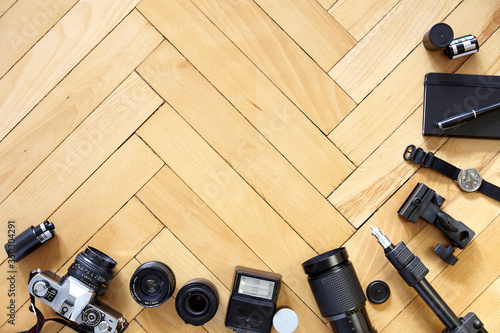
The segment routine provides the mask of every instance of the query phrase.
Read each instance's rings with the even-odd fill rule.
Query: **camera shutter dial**
[[[40,298],[44,298],[48,295],[49,291],[50,285],[47,281],[42,280],[37,282],[33,285],[33,293],[36,297]]]
[[[82,313],[82,319],[84,323],[92,327],[94,327],[98,326],[101,321],[102,318],[101,313],[98,309],[91,308],[86,310]]]

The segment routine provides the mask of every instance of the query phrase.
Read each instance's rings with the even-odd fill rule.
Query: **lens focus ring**
[[[350,311],[358,307],[366,301],[366,298],[353,267],[349,261],[333,268],[318,276],[309,279],[309,283],[314,296],[321,313],[323,317],[329,317]]]

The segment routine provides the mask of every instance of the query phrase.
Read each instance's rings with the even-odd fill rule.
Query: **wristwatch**
[[[430,168],[439,172],[457,182],[461,189],[467,192],[473,192],[477,191],[482,193],[499,201],[500,201],[500,187],[483,180],[478,171],[474,168],[460,169],[437,157],[435,157],[433,153],[429,152],[426,153],[422,148],[418,148],[414,145],[409,145],[405,150],[403,156],[405,160],[410,161],[416,164],[422,164],[424,168]]]

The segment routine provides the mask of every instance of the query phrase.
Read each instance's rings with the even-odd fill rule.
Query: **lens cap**
[[[390,294],[390,289],[388,285],[383,281],[378,280],[371,282],[368,286],[366,291],[367,297],[371,302],[377,304],[381,304],[385,302],[389,298]]]
[[[294,332],[298,328],[299,320],[297,315],[292,309],[288,308],[282,308],[276,312],[273,318],[273,325],[275,329],[278,333],[290,333]]]

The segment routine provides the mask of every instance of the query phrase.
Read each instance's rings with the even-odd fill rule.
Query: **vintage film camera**
[[[64,318],[79,325],[84,330],[96,333],[111,333],[123,331],[122,327],[126,322],[120,313],[96,299],[105,293],[113,277],[113,268],[117,265],[113,259],[95,248],[87,247],[85,251],[78,254],[74,262],[70,267],[67,274],[61,277],[50,271],[38,272],[33,275],[28,285],[29,293],[52,308],[58,314]]]

